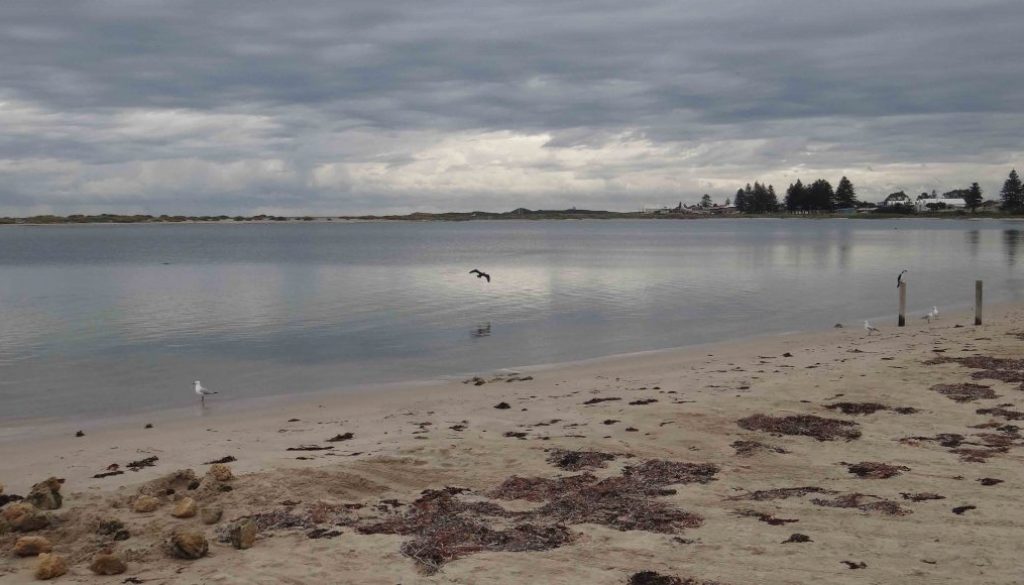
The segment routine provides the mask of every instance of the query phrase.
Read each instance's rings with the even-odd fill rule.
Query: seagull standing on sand
[[[937,307],[938,306],[933,306],[930,314],[931,318],[937,320],[939,317],[939,311]]]
[[[869,321],[864,321],[864,328],[868,335],[870,335],[874,332],[875,333],[879,333],[879,330],[875,327],[871,325]]]
[[[202,386],[201,382],[198,380],[194,380],[194,392],[201,398],[201,402],[205,405],[205,396],[208,395],[217,394],[217,391],[212,391]]]
[[[904,281],[903,280],[904,275],[909,271],[905,269],[898,275],[897,284],[897,285],[898,290]]]

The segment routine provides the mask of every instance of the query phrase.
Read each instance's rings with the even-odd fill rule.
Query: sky
[[[347,214],[571,207],[620,210],[698,200],[706,192],[720,203],[749,181],[772,183],[780,193],[794,180],[851,178],[863,200],[878,201],[894,190],[941,192],[978,182],[992,199],[1011,168],[1024,165],[1024,3],[1019,0],[649,0],[551,0],[225,1],[201,0],[4,0],[0,5],[0,215],[20,216],[44,213]]]

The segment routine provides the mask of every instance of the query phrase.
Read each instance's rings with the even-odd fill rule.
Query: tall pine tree
[[[806,189],[799,178],[797,181],[789,186],[784,201],[785,207],[790,211],[799,211],[806,210]]]
[[[983,200],[982,191],[978,183],[974,182],[964,195],[965,205],[973,212],[980,206]]]
[[[856,196],[854,187],[851,181],[844,175],[837,186],[835,193],[835,204],[840,208],[848,208],[857,207],[858,203]]]
[[[1013,212],[1021,211],[1024,206],[1024,187],[1015,169],[1012,169],[1001,191],[1002,209]]]
[[[737,211],[742,213],[747,212],[747,200],[746,195],[743,189],[739,189],[735,196],[734,203],[736,207]]]
[[[808,200],[812,209],[830,211],[834,209],[835,203],[835,194],[831,185],[826,179],[818,179],[808,188]]]

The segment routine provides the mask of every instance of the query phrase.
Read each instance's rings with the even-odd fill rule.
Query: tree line
[[[745,213],[770,213],[784,210],[795,213],[829,212],[845,208],[856,208],[873,205],[858,200],[855,187],[847,177],[843,175],[835,189],[827,179],[818,179],[807,185],[799,179],[788,186],[783,201],[779,201],[773,185],[756,182],[738,190],[733,200],[737,211]],[[1000,192],[1000,206],[1002,210],[1013,213],[1024,213],[1024,184],[1015,169],[1010,172]],[[984,203],[983,191],[975,181],[967,188],[955,189],[944,194],[944,198],[963,199],[967,208],[973,212]],[[889,195],[886,201],[904,201],[908,203],[891,206],[893,211],[905,210],[909,212],[914,209],[909,197],[901,191]],[[937,202],[926,205],[933,210],[946,207],[934,191],[930,197],[926,192],[917,198],[934,198]]]

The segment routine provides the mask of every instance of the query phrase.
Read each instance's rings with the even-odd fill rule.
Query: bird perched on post
[[[201,402],[205,405],[205,396],[208,395],[217,394],[217,391],[212,391],[202,386],[200,380],[194,380],[194,392],[201,398]]]
[[[490,280],[491,282],[491,278],[489,274],[483,272],[478,269],[474,269],[468,272],[471,274],[476,274],[477,278],[485,278],[489,284]]]
[[[901,288],[900,287],[904,281],[903,279],[904,275],[909,271],[905,269],[898,275],[897,284],[897,288]]]
[[[869,321],[864,321],[864,328],[868,335],[870,335],[873,333],[879,333],[880,331],[875,327],[871,325]]]

